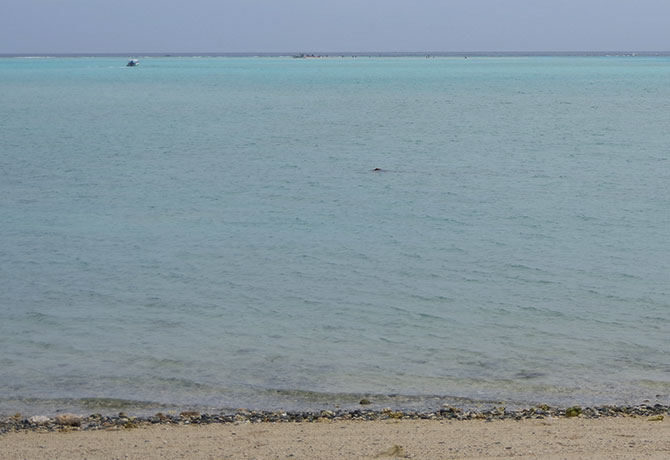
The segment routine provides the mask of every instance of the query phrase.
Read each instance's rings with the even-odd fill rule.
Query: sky
[[[224,52],[455,51],[670,51],[670,0],[189,0],[0,0],[0,53],[29,53]]]

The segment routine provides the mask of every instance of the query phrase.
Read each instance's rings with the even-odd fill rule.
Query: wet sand
[[[499,420],[488,422],[481,420],[455,421],[420,420],[332,421],[305,423],[252,423],[173,426],[165,425],[98,431],[44,432],[21,431],[0,436],[0,459],[99,459],[170,459],[185,458],[240,459],[351,459],[357,458],[474,459],[498,458],[547,459],[670,459],[670,418],[655,422],[649,417],[613,417],[594,419],[576,417],[559,419]]]

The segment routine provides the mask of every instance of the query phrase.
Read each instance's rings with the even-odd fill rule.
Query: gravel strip
[[[239,410],[233,413],[203,414],[193,411],[185,411],[178,414],[172,413],[158,413],[152,416],[144,417],[130,416],[122,412],[116,415],[93,414],[87,417],[73,414],[62,414],[54,417],[40,416],[25,418],[19,414],[0,420],[0,434],[19,431],[71,431],[132,429],[156,424],[175,425],[199,425],[212,424],[316,422],[332,420],[349,420],[366,421],[396,419],[409,420],[448,420],[452,421],[471,420],[511,420],[580,417],[589,419],[605,417],[649,417],[649,421],[663,420],[664,416],[670,416],[670,406],[658,404],[654,405],[579,407],[558,408],[542,405],[520,410],[508,410],[503,406],[480,411],[468,411],[456,407],[446,406],[437,411],[396,411],[389,408],[378,411],[372,410],[360,410],[307,412],[255,411]]]

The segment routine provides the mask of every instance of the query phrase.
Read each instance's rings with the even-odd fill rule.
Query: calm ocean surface
[[[294,409],[355,407],[364,395],[381,406],[426,408],[447,403],[465,406],[503,401],[510,405],[670,402],[670,57],[537,57],[292,59],[288,58],[144,58],[139,68],[125,68],[126,59],[106,58],[0,59],[0,413],[76,410],[153,410],[160,407]]]

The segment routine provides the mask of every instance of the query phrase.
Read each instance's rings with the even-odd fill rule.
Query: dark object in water
[[[374,172],[384,172],[386,171],[380,168],[375,168],[371,171]]]

